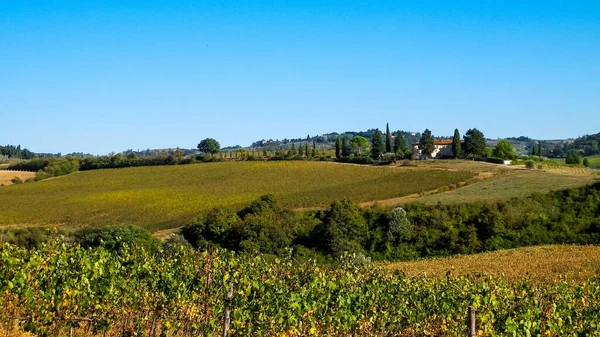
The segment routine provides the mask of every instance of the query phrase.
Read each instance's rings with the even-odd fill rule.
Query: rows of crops
[[[475,173],[411,168],[381,167],[298,161],[294,162],[235,162],[97,170],[82,172],[34,183],[10,186],[0,188],[0,225],[41,224],[63,224],[72,226],[82,224],[126,223],[139,225],[154,230],[184,225],[202,213],[218,206],[238,208],[264,194],[273,194],[285,208],[324,206],[336,199],[349,198],[357,202],[391,198],[426,191],[468,180]]]
[[[180,245],[168,245],[158,253],[126,248],[116,255],[103,249],[89,250],[54,241],[38,249],[28,250],[6,245],[0,250],[0,329],[11,335],[19,331],[31,331],[41,336],[160,336],[215,336],[221,333],[224,308],[229,302],[232,317],[230,336],[301,336],[318,335],[341,336],[412,336],[439,335],[454,336],[466,334],[467,307],[472,304],[477,310],[477,322],[481,335],[520,336],[542,334],[556,336],[579,335],[600,336],[600,284],[597,280],[586,283],[551,283],[510,282],[500,279],[465,277],[439,279],[409,278],[398,272],[390,276],[379,270],[357,263],[357,259],[346,257],[337,268],[326,268],[312,264],[298,264],[289,260],[267,261],[259,256],[237,256],[223,252],[201,253]],[[230,302],[225,299],[231,283],[234,290]]]

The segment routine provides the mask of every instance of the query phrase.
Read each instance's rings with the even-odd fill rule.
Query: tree
[[[583,166],[588,167],[589,167],[590,164],[588,158],[584,158],[583,161]]]
[[[461,151],[461,139],[460,134],[458,129],[455,129],[453,138],[452,145],[451,145],[453,153],[453,157],[456,159],[460,155]]]
[[[563,149],[560,145],[556,145],[556,146],[552,153],[554,157],[558,158],[563,157],[564,157],[565,154]]]
[[[493,151],[493,156],[498,158],[505,159],[514,159],[516,156],[515,149],[509,141],[505,140],[500,140],[497,144]]]
[[[360,156],[369,149],[370,145],[368,140],[365,138],[361,136],[354,136],[350,141],[350,145],[354,153]]]
[[[434,140],[433,136],[430,130],[429,129],[425,129],[419,142],[419,149],[423,155],[425,159],[433,153],[435,149]]]
[[[325,250],[335,256],[339,256],[346,252],[363,252],[365,243],[368,236],[368,225],[363,216],[359,207],[347,199],[340,201],[336,201],[332,203],[329,210],[325,212],[322,228],[321,244]]]
[[[373,135],[372,140],[371,153],[371,157],[376,160],[380,157],[383,152],[383,141],[381,132],[377,129],[376,129]]]
[[[312,151],[312,157],[315,158],[317,157],[316,142],[313,138]]]
[[[537,156],[540,157],[542,156],[542,143],[540,140],[538,143],[537,154]]]
[[[531,156],[536,156],[536,147],[535,143],[532,143],[531,146],[532,151],[531,152]]]
[[[335,155],[337,159],[339,159],[341,158],[342,148],[342,139],[343,138],[339,137],[336,139],[335,148]]]
[[[212,138],[206,138],[199,143],[197,147],[200,152],[204,152],[204,153],[213,155],[219,152],[220,150],[220,146],[219,142]]]
[[[352,152],[350,143],[348,139],[344,136],[343,135],[342,142],[342,157],[346,157],[350,156],[351,152]]]
[[[392,151],[392,140],[390,131],[389,127],[389,123],[387,123],[386,126],[386,137],[385,152],[387,153],[391,153]]]
[[[307,157],[305,158],[309,158],[309,150],[308,143],[309,142],[305,143],[304,150],[304,155]]]
[[[464,141],[465,152],[474,158],[477,157],[481,157],[485,155],[485,139],[483,133],[474,127],[473,129],[469,129],[463,137]]]
[[[404,153],[406,149],[406,145],[405,140],[402,134],[400,133],[399,133],[395,135],[394,142],[394,153],[398,156],[396,157],[402,158],[404,157]]]
[[[568,153],[566,158],[565,161],[566,164],[579,164],[581,163],[581,159],[579,155],[576,151],[572,150],[571,149]]]

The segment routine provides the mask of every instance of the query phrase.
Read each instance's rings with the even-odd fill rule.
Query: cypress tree
[[[373,136],[372,140],[371,153],[371,157],[376,160],[380,157],[383,151],[383,141],[381,132],[377,129],[376,129]]]
[[[342,140],[339,136],[336,140],[335,149],[335,155],[337,159],[341,159],[342,145],[341,139]]]
[[[532,150],[531,154],[532,156],[536,156],[536,147],[535,143],[532,143],[531,146]]]
[[[542,156],[542,142],[540,142],[542,141],[538,142],[538,145],[537,156],[540,157]]]
[[[460,134],[458,129],[455,129],[454,134],[452,145],[452,147],[453,155],[455,159],[460,155],[461,151],[461,139]]]
[[[348,139],[344,136],[343,135],[342,142],[342,157],[346,157],[350,156],[351,152],[351,148]]]
[[[308,157],[309,159],[309,154],[308,141],[306,144],[305,142],[304,153],[307,159]]]
[[[391,135],[389,127],[389,123],[386,123],[386,140],[385,149],[386,153],[391,153],[392,151],[392,144]]]
[[[317,157],[316,142],[313,138],[312,156],[314,158],[316,158]]]
[[[406,149],[406,145],[405,140],[401,132],[397,133],[394,139],[394,153],[399,156],[403,157]]]

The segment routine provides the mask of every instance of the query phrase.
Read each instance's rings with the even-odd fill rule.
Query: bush
[[[396,155],[393,153],[384,153],[382,156],[381,161],[385,163],[391,163],[395,162],[396,158]]]
[[[372,158],[367,156],[351,156],[349,157],[344,157],[338,160],[338,161],[346,163],[360,164],[367,165],[373,164],[374,162]]]
[[[539,164],[538,163],[537,168],[538,170],[542,170],[543,169],[543,165]]]
[[[11,179],[11,182],[14,184],[22,184],[23,182],[23,180],[19,177],[15,177]]]
[[[589,167],[590,164],[588,158],[584,158],[583,160],[583,164],[585,167]]]
[[[569,152],[565,160],[565,163],[568,164],[581,164],[581,158],[576,151],[569,151]]]
[[[158,239],[154,238],[149,231],[140,227],[129,225],[106,225],[99,227],[87,227],[79,230],[74,233],[74,238],[82,247],[91,248],[103,247],[112,251],[121,251],[125,245],[130,246],[141,246],[148,249],[153,249],[158,247],[160,243]]]
[[[533,169],[535,166],[535,164],[533,160],[527,160],[525,163],[525,167],[528,169]]]

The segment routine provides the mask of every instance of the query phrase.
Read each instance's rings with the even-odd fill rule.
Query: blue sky
[[[172,1],[0,1],[0,144],[20,144],[38,152],[88,152],[100,154],[128,149],[180,147],[193,148],[202,138],[214,137],[224,145],[245,145],[262,138],[295,138],[335,131],[364,130],[377,127],[418,131],[430,128],[434,135],[451,135],[456,127],[462,132],[475,126],[491,138],[525,135],[535,138],[565,138],[600,132],[600,1]]]

